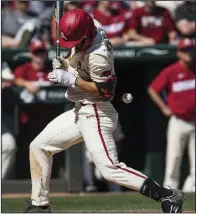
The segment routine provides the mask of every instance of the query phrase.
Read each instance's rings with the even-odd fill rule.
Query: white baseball
[[[122,101],[125,103],[131,103],[133,99],[133,98],[132,94],[128,93],[125,93],[122,97]]]

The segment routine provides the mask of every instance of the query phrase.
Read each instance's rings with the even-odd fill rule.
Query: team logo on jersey
[[[193,80],[187,80],[175,82],[172,84],[172,91],[176,93],[179,92],[193,90],[195,89],[195,79],[191,79]]]
[[[178,79],[181,79],[185,77],[186,76],[182,73],[181,73],[177,75]]]

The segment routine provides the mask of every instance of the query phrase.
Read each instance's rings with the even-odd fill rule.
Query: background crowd
[[[153,45],[163,43],[168,43],[173,44],[181,37],[188,37],[195,38],[195,1],[122,1],[64,1],[64,12],[74,8],[82,8],[87,11],[97,20],[102,24],[107,34],[113,45],[122,45],[129,42],[135,45]],[[54,11],[55,1],[2,1],[2,48],[10,47],[14,48],[19,47],[26,47],[29,45],[32,38],[38,38],[43,40],[47,47],[54,46],[56,39],[56,23],[54,17]]]
[[[195,76],[195,72],[191,65],[196,62],[192,60],[192,48],[194,48],[195,36],[195,24],[196,12],[195,1],[132,1],[64,1],[64,12],[76,8],[82,8],[91,14],[91,16],[102,24],[111,43],[115,46],[153,46],[159,44],[167,44],[177,46],[179,60],[188,66],[186,70],[179,67],[175,68],[179,71],[187,72],[189,78],[194,80]],[[16,152],[16,144],[13,132],[13,125],[9,117],[10,113],[14,111],[12,102],[19,102],[13,99],[6,99],[9,87],[13,85],[23,87],[27,90],[21,95],[27,98],[27,92],[30,100],[39,90],[41,86],[51,85],[48,81],[47,76],[51,68],[51,63],[48,58],[47,49],[55,46],[56,42],[56,22],[54,16],[55,1],[2,1],[2,48],[9,48],[13,49],[22,48],[29,48],[29,54],[32,60],[11,70],[9,66],[6,62],[2,62],[2,84],[4,100],[2,107],[3,122],[2,131],[2,151],[3,171],[2,178],[6,178],[9,173],[10,167],[14,160]],[[189,95],[191,106],[186,108],[194,108],[194,111],[187,120],[185,114],[189,115],[189,111],[183,112],[179,127],[183,124],[185,133],[180,133],[186,136],[187,134],[191,134],[190,141],[191,143],[189,156],[191,157],[191,169],[186,186],[187,191],[194,191],[195,185],[194,176],[195,178],[194,148],[195,136],[195,102],[194,98],[195,88],[192,87],[192,83],[189,89],[194,91]],[[171,156],[166,160],[173,159],[169,165],[172,165],[172,172],[167,172],[166,183],[177,188],[179,177],[179,169],[183,151],[176,157]],[[158,104],[156,100],[156,95],[160,90],[169,89],[168,78],[162,75],[148,88],[153,89],[155,94],[149,92],[152,98]],[[35,114],[27,113],[22,111],[19,117],[20,123],[25,126],[33,118],[35,118]],[[96,191],[91,171],[87,173],[87,191]],[[172,112],[171,107],[164,104],[161,109],[165,116],[170,117],[178,112]],[[177,146],[181,147],[180,140],[181,142],[179,133],[176,140],[178,141]],[[112,187],[114,191],[121,191],[118,186]],[[95,175],[100,181],[101,177],[96,170]],[[175,173],[175,166],[178,170]],[[170,138],[175,140],[174,136]],[[175,123],[174,127],[178,126]],[[48,110],[50,115],[50,108]]]

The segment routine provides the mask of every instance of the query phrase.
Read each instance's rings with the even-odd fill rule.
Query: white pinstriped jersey
[[[70,60],[70,69],[73,68],[74,72],[77,72],[80,77],[81,78],[86,81],[91,82],[95,81],[96,82],[103,82],[109,77],[104,73],[110,73],[115,75],[114,62],[112,48],[111,44],[107,38],[106,40],[106,35],[101,25],[95,19],[94,22],[97,28],[97,35],[94,40],[90,48],[85,51],[86,52],[81,52],[75,53],[75,49],[72,49]],[[101,102],[104,100],[100,96],[94,95],[86,92],[77,87],[68,88],[65,96],[69,100],[73,102],[81,102],[85,104],[90,103]]]

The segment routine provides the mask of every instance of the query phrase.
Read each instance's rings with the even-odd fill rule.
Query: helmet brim
[[[59,39],[59,43],[61,47],[68,48],[72,48],[79,44],[81,40],[77,41],[65,41],[61,36]]]

